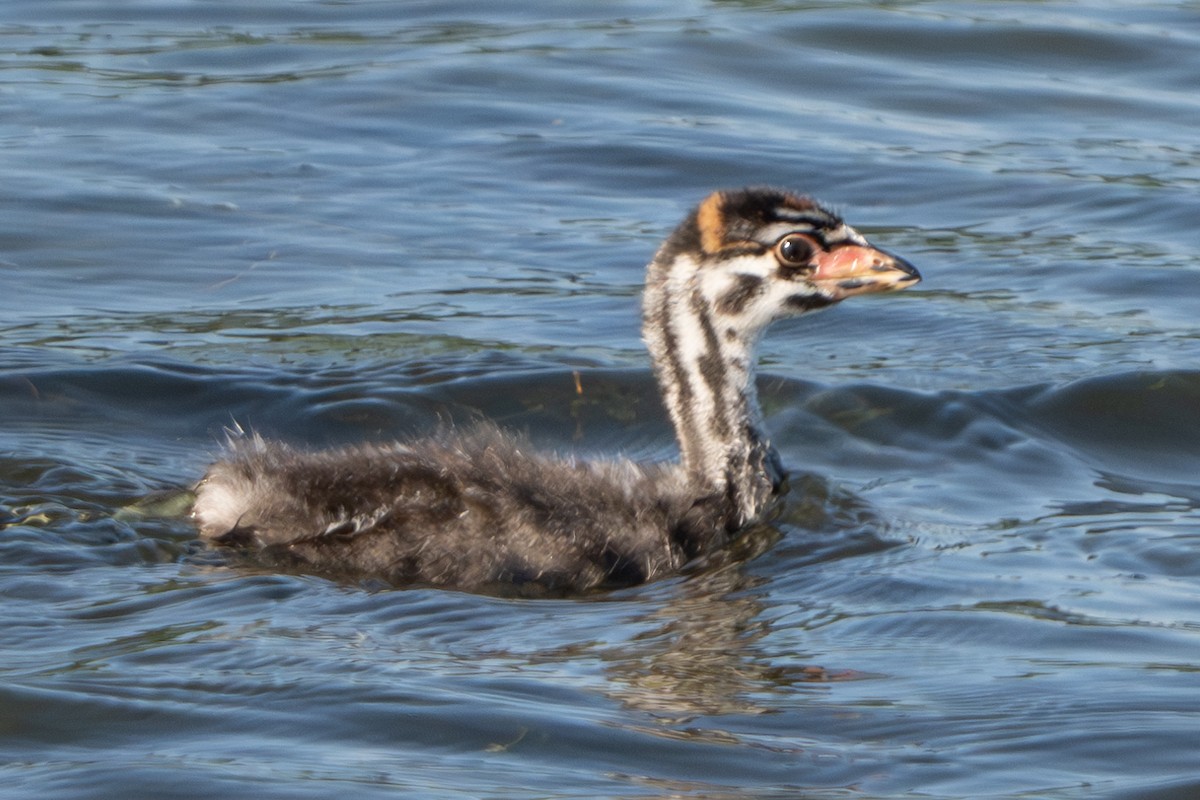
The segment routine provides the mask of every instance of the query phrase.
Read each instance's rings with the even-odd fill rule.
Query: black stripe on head
[[[841,225],[842,221],[811,198],[776,189],[760,187],[722,193],[728,240],[754,240],[754,233],[765,226],[781,222],[816,231],[831,230]]]
[[[775,220],[810,228],[815,231],[831,230],[841,225],[841,220],[832,214],[819,207],[803,210],[795,209],[789,206],[781,206],[776,209],[777,219]]]
[[[820,294],[795,294],[788,297],[785,301],[785,307],[795,313],[802,313],[817,310],[827,307],[836,303],[837,301]]]
[[[740,256],[763,254],[774,242],[762,240],[762,228],[782,224],[793,227],[824,242],[824,232],[837,229],[843,223],[838,217],[810,198],[771,188],[753,187],[744,189],[719,191],[708,196],[670,235],[658,253],[661,261],[669,262],[682,253],[697,253],[711,259],[723,260]]]
[[[715,306],[718,313],[726,315],[740,315],[750,303],[762,294],[764,287],[764,280],[758,276],[747,274],[737,274],[735,278],[735,283],[732,288],[717,298]]]

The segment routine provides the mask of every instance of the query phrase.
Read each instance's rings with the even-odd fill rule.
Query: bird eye
[[[775,255],[781,265],[794,268],[808,266],[814,252],[814,243],[807,237],[800,234],[790,234],[781,238],[775,245]]]

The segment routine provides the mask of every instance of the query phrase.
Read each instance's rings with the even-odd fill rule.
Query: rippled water
[[[345,2],[16,2],[0,10],[0,766],[5,798],[197,797],[1190,798],[1200,793],[1200,260],[1200,4],[1183,3],[612,3],[604,5]],[[669,458],[674,448],[637,335],[641,269],[663,234],[710,188],[765,182],[812,192],[925,273],[922,287],[777,326],[765,343],[761,396],[793,483],[778,530],[756,532],[725,563],[670,581],[584,600],[519,601],[432,590],[384,590],[238,568],[200,547],[171,494],[197,478],[234,422],[307,444],[401,437],[449,420],[498,419],[551,448]]]

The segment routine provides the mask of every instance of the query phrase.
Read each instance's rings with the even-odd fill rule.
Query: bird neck
[[[643,336],[650,351],[659,385],[679,442],[682,465],[702,495],[724,497],[733,522],[739,526],[756,519],[783,481],[779,460],[765,434],[755,386],[756,350],[761,330],[746,326],[735,314],[723,312],[703,273],[684,255],[661,252],[650,265],[643,303]]]

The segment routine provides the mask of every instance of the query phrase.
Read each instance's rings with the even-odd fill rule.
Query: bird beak
[[[817,254],[812,262],[815,268],[808,279],[837,301],[853,295],[901,290],[915,284],[922,279],[917,269],[905,260],[870,246],[845,245]]]

